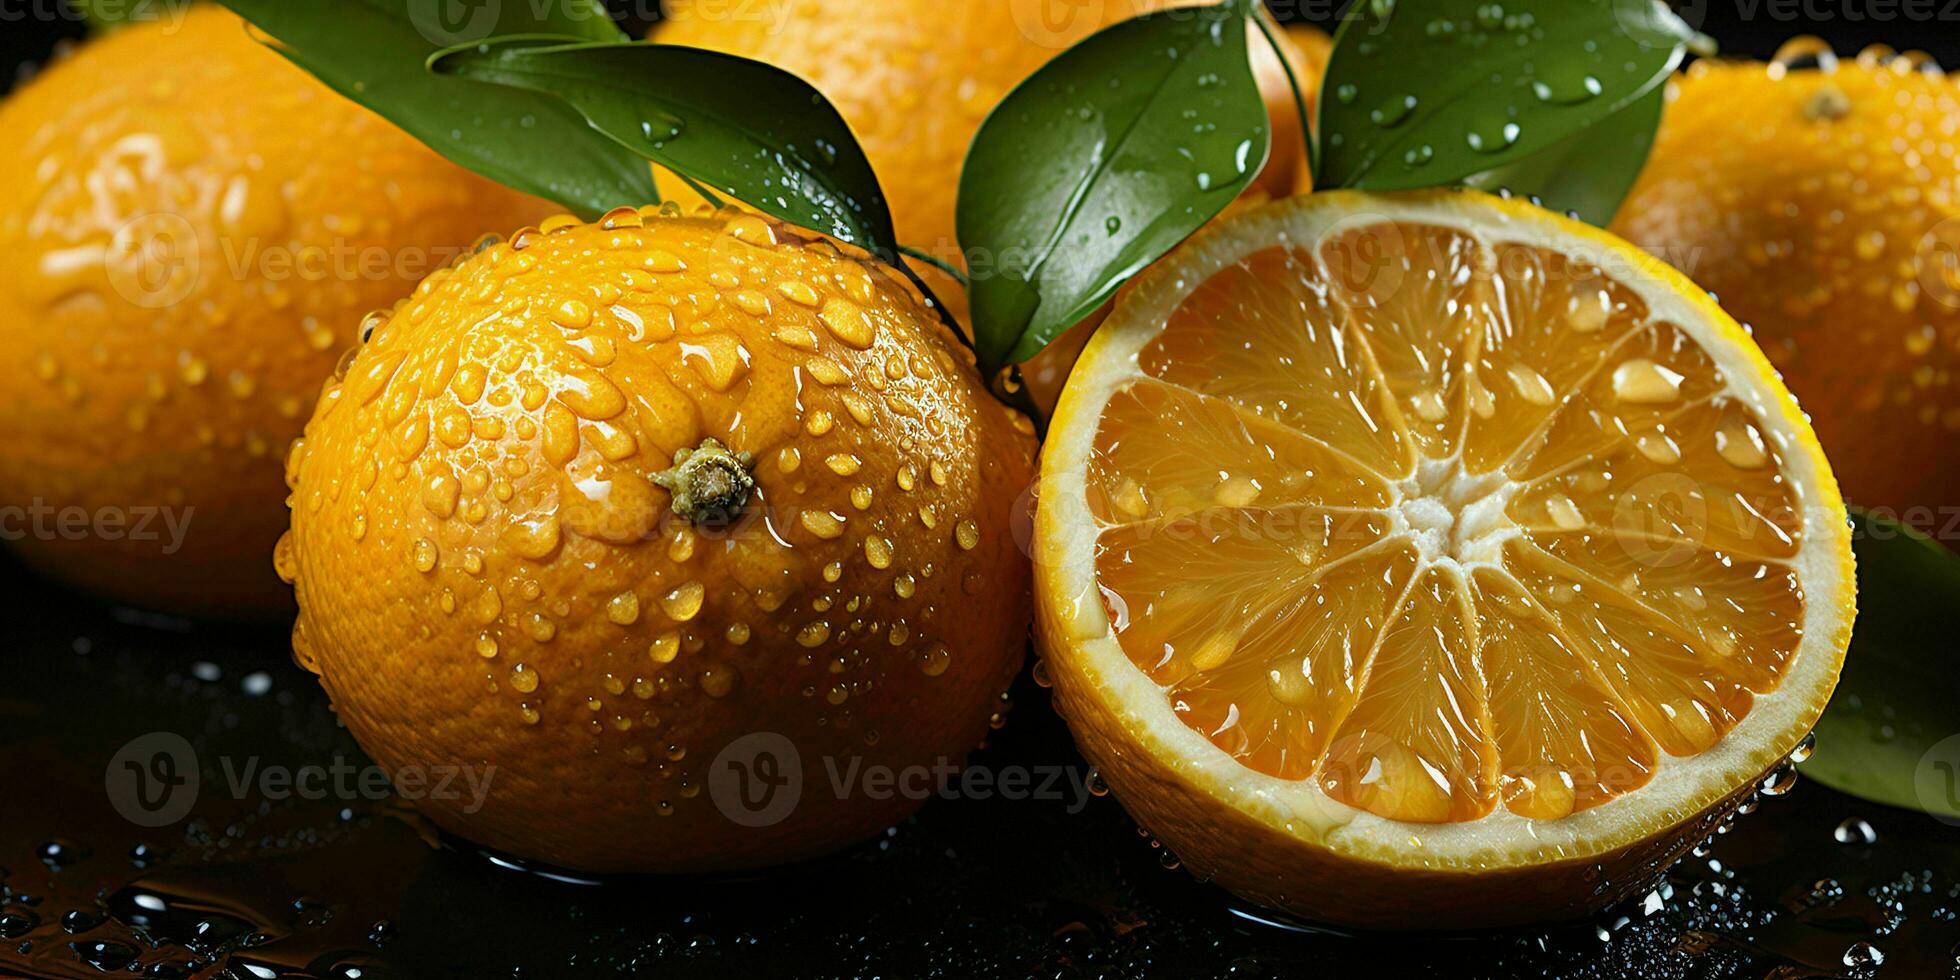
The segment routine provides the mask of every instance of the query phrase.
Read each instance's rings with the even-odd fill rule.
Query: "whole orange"
[[[1197,0],[794,0],[781,4],[730,5],[709,0],[667,0],[667,18],[649,37],[654,42],[708,48],[770,63],[805,78],[835,104],[867,152],[891,206],[900,240],[957,266],[964,264],[955,233],[955,209],[962,164],[972,139],[988,114],[1016,85],[1071,46],[1103,28],[1153,10],[1190,5]],[[1254,71],[1271,118],[1273,150],[1258,185],[1274,196],[1290,195],[1303,178],[1305,154],[1297,108],[1284,70],[1271,45],[1256,34],[1250,39]],[[1316,62],[1298,48],[1325,35],[1306,27],[1275,33],[1311,110],[1325,57]],[[966,299],[951,280],[933,277],[934,287],[963,319]]]
[[[1747,324],[1809,414],[1851,501],[1924,526],[1960,503],[1960,247],[1960,86],[1920,59],[1876,48],[1840,65],[1820,41],[1799,38],[1770,63],[1701,61],[1675,81],[1651,160],[1614,224],[1615,231],[1674,262]]]
[[[0,107],[0,286],[0,507],[9,508],[9,539],[27,562],[67,582],[137,605],[217,618],[268,618],[291,608],[266,556],[285,523],[279,460],[365,312],[389,304],[485,231],[511,227],[549,215],[549,206],[464,173],[386,122],[334,93],[254,40],[234,14],[201,4],[176,20],[133,26],[87,46],[55,65]]]
[[[886,270],[752,214],[677,209],[620,209],[596,225],[557,218],[429,278],[377,330],[327,389],[289,463],[293,524],[277,562],[298,587],[297,659],[318,673],[343,722],[380,764],[395,770],[478,773],[490,786],[480,810],[467,794],[419,803],[437,824],[482,844],[558,865],[600,871],[667,872],[749,867],[808,857],[875,833],[920,804],[932,783],[981,741],[1023,656],[1030,617],[1029,564],[1009,528],[1035,449],[1028,421],[983,393],[968,353]]]

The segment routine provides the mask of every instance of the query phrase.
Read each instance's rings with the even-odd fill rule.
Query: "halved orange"
[[[1854,616],[1854,577],[1845,509],[1810,426],[1746,333],[1685,277],[1610,235],[1531,206],[1468,191],[1385,196],[1336,191],[1279,203],[1220,222],[1155,267],[1126,294],[1085,350],[1055,415],[1044,452],[1035,540],[1040,640],[1061,708],[1084,751],[1132,814],[1193,870],[1261,903],[1319,920],[1385,927],[1471,926],[1578,916],[1645,884],[1728,814],[1806,736],[1834,687]]]

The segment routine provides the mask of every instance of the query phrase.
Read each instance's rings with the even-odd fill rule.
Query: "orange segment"
[[[1382,507],[1389,501],[1387,484],[1345,456],[1300,433],[1266,421],[1229,401],[1144,380],[1113,397],[1097,439],[1091,474],[1093,508],[1098,518],[1112,524],[1173,517],[1209,508],[1308,503],[1330,506]]]
[[[1510,462],[1522,449],[1532,446],[1560,404],[1598,368],[1604,355],[1647,321],[1647,307],[1637,296],[1596,269],[1542,248],[1508,244],[1496,249],[1504,315],[1488,321],[1475,362],[1464,456],[1467,471],[1485,474]]]
[[[1253,768],[1290,779],[1308,775],[1327,738],[1328,721],[1352,705],[1358,677],[1372,634],[1353,628],[1359,622],[1378,631],[1415,569],[1413,548],[1382,545],[1388,522],[1381,518],[1303,508],[1268,511],[1215,511],[1167,524],[1111,529],[1098,542],[1097,568],[1105,605],[1129,659],[1165,688],[1187,724]]]
[[[1375,473],[1400,477],[1412,467],[1413,451],[1397,425],[1387,390],[1365,362],[1310,257],[1289,249],[1265,248],[1214,274],[1177,308],[1167,329],[1137,356],[1144,375],[1231,401],[1260,417],[1271,419],[1340,447]]]
[[[1501,785],[1505,807],[1517,815],[1541,819],[1558,819],[1643,786],[1651,776],[1657,757],[1656,747],[1620,705],[1591,661],[1561,636],[1539,604],[1510,576],[1492,569],[1479,569],[1474,576],[1480,620],[1479,658],[1490,689],[1492,733],[1503,762]]]
[[[1424,456],[1445,458],[1456,452],[1465,422],[1466,364],[1470,349],[1481,335],[1495,331],[1498,312],[1490,251],[1469,236],[1441,228],[1386,222],[1358,227],[1327,242],[1320,250],[1326,274],[1335,285],[1334,298],[1344,309],[1385,378],[1407,428]]]
[[[1421,574],[1374,650],[1357,704],[1341,725],[1318,777],[1323,788],[1334,799],[1393,819],[1430,823],[1475,819],[1489,812],[1495,803],[1498,759],[1488,736],[1487,695],[1473,657],[1476,644],[1476,619],[1455,568],[1432,565]]]
[[[1682,412],[1694,409],[1724,387],[1725,380],[1706,355],[1676,325],[1660,323],[1636,333],[1610,349],[1595,355],[1582,388],[1561,406],[1543,439],[1524,459],[1506,468],[1513,477],[1529,480],[1551,473],[1627,442],[1658,462],[1672,465],[1667,423]]]
[[[1747,410],[1725,397],[1642,428],[1638,435],[1600,436],[1607,446],[1523,487],[1508,509],[1519,525],[1569,531],[1585,528],[1612,532],[1630,546],[1660,562],[1686,549],[1699,547],[1784,561],[1797,554],[1802,516],[1797,499],[1767,446],[1760,448],[1760,464],[1736,466],[1737,444],[1755,445]]]
[[[1416,556],[1410,548],[1393,546],[1325,570],[1304,589],[1270,595],[1267,606],[1249,620],[1234,660],[1202,672],[1194,672],[1167,690],[1183,720],[1252,769],[1289,780],[1311,775],[1330,738],[1331,719],[1341,717],[1355,702],[1368,637],[1384,627],[1397,596],[1415,572]]]
[[[1543,552],[1600,585],[1642,606],[1652,619],[1670,625],[1703,657],[1757,693],[1773,691],[1802,637],[1803,593],[1795,569],[1778,563],[1754,561],[1703,549],[1686,549],[1663,555],[1645,550],[1645,542],[1604,534],[1528,532],[1524,537]]]
[[[1691,756],[1710,748],[1748,712],[1753,697],[1728,662],[1698,652],[1684,632],[1628,596],[1529,545],[1517,542],[1506,548],[1506,566],[1543,606],[1559,629],[1604,674],[1644,728],[1670,755]]]

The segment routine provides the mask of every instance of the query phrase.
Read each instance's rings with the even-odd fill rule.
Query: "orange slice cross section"
[[[1045,466],[1080,469],[1092,579],[1109,634],[1181,723],[1248,771],[1317,787],[1330,801],[1389,820],[1422,825],[1475,822],[1501,810],[1526,820],[1557,821],[1642,791],[1668,760],[1712,749],[1781,684],[1814,619],[1805,586],[1806,508],[1839,506],[1804,428],[1793,430],[1780,389],[1736,332],[1680,322],[1708,305],[1630,267],[1604,268],[1612,250],[1563,248],[1557,235],[1506,229],[1526,208],[1442,195],[1394,213],[1315,218],[1318,198],[1278,205],[1263,221],[1326,226],[1316,235],[1261,235],[1259,218],[1210,239],[1183,282],[1120,310],[1084,357],[1089,395],[1064,403],[1056,427],[1079,432],[1052,445]],[[1838,630],[1841,583],[1832,582],[1825,628]],[[1126,310],[1154,304],[1151,323],[1124,323]],[[1489,228],[1461,215],[1488,206]]]

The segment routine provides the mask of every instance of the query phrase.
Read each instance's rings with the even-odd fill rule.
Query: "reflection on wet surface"
[[[291,665],[281,633],[192,630],[90,606],[34,582],[7,564],[0,706],[0,972],[48,980],[103,976],[282,978],[693,976],[865,976],[1062,977],[1347,975],[1584,978],[1952,977],[1960,952],[1960,831],[1923,816],[1864,803],[1804,781],[1768,797],[1640,898],[1591,921],[1470,936],[1364,937],[1282,920],[1194,880],[1134,827],[1113,798],[1086,793],[1086,771],[1040,688],[1024,675],[1009,722],[979,758],[988,765],[1070,766],[1071,787],[1048,800],[937,800],[881,838],[819,863],[740,878],[599,880],[529,868],[438,837],[360,779],[367,760],[335,723],[312,679]],[[149,830],[120,817],[104,786],[119,748],[158,731],[182,736],[197,762],[178,772],[143,751],[150,806],[196,769],[197,801],[181,822]],[[268,799],[259,775],[277,767],[322,767],[328,799]]]

